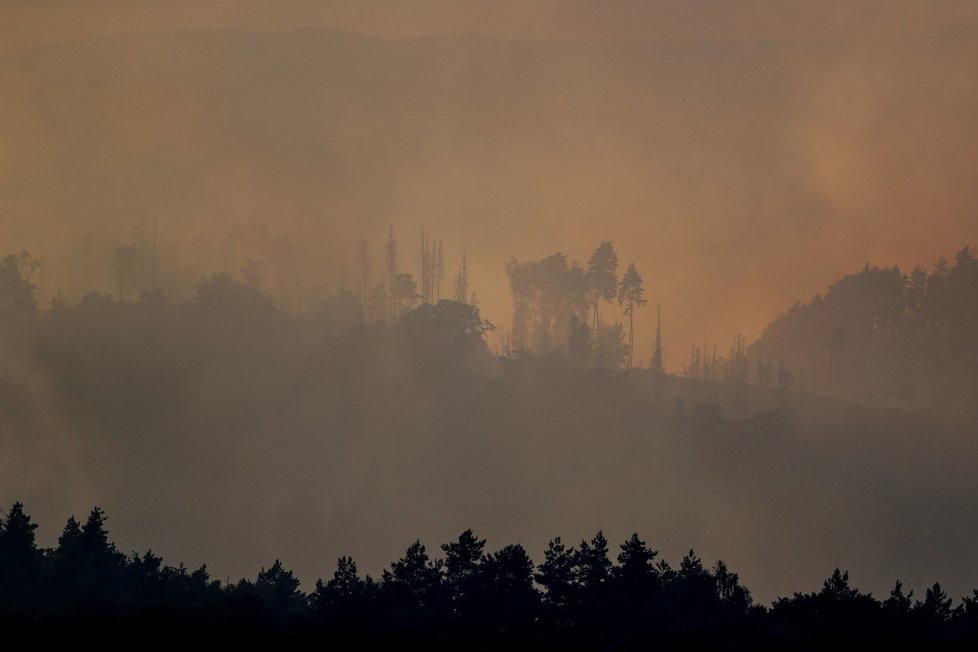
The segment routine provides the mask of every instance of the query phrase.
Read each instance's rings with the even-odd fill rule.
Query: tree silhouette
[[[859,595],[859,591],[849,586],[849,576],[847,571],[843,572],[837,567],[832,574],[823,584],[821,594],[828,599],[835,601],[843,601],[853,599]]]
[[[598,599],[605,591],[609,580],[612,565],[609,559],[608,543],[606,538],[600,530],[590,541],[582,540],[574,555],[574,578],[577,586],[583,595]]]
[[[0,518],[0,614],[4,604],[18,610],[26,608],[30,603],[37,588],[37,582],[41,570],[42,556],[35,543],[35,531],[38,526],[31,522],[31,518],[24,513],[22,503],[16,501],[4,518]]]
[[[901,581],[897,580],[894,587],[891,591],[889,596],[882,604],[884,610],[897,617],[904,617],[909,614],[913,603],[911,599],[913,595],[913,590],[905,595],[903,592],[903,586]]]
[[[351,557],[343,556],[338,559],[336,571],[328,582],[317,580],[314,591],[308,596],[308,612],[315,625],[333,637],[350,644],[358,640],[362,640],[363,630],[375,625],[381,617],[376,608],[376,584],[369,576],[365,579],[360,578],[356,564]]]
[[[392,603],[392,617],[397,625],[419,636],[431,625],[432,620],[442,617],[444,608],[442,574],[442,560],[430,560],[424,545],[417,539],[406,551],[403,557],[392,563],[389,570],[384,570],[382,576],[383,586]]]
[[[626,272],[622,278],[618,291],[618,303],[623,306],[626,315],[629,319],[628,354],[626,368],[632,368],[634,345],[634,312],[637,307],[644,306],[647,302],[644,296],[643,279],[636,269],[634,263],[629,263]]]
[[[447,367],[469,360],[481,354],[487,355],[486,335],[496,327],[483,319],[475,306],[448,300],[441,300],[436,305],[424,304],[404,314],[395,330],[413,357],[426,366]]]
[[[587,267],[589,291],[593,301],[593,320],[592,327],[596,330],[600,321],[599,308],[601,301],[611,301],[615,299],[618,288],[617,273],[618,259],[617,254],[612,243],[608,241],[602,241],[589,258]]]
[[[761,337],[749,347],[750,354],[769,359],[804,361],[810,385],[830,396],[840,396],[869,403],[886,403],[909,411],[921,404],[955,418],[971,418],[978,414],[978,400],[973,389],[978,379],[978,368],[972,362],[978,354],[978,347],[968,334],[978,327],[978,262],[971,247],[964,247],[951,263],[940,258],[929,273],[917,266],[907,275],[897,267],[865,266],[859,273],[845,275],[831,284],[825,294],[815,295],[809,302],[797,302],[764,328]]]
[[[0,320],[7,323],[13,323],[22,322],[35,316],[37,311],[36,288],[30,277],[39,265],[26,251],[18,255],[10,255],[0,258]]]
[[[260,570],[255,583],[255,590],[258,597],[277,618],[286,618],[299,616],[303,611],[305,604],[306,596],[299,588],[300,582],[290,570],[285,569],[280,561],[276,559],[270,568]]]
[[[548,546],[544,554],[544,561],[538,567],[535,577],[536,581],[545,588],[547,603],[552,607],[561,608],[567,606],[572,597],[575,578],[575,551],[573,547],[566,549],[559,536],[549,541]]]
[[[916,601],[914,608],[914,613],[925,620],[928,624],[935,625],[940,625],[945,623],[950,620],[952,613],[951,605],[952,601],[942,589],[940,583],[936,583],[931,587],[926,589],[924,602]]]
[[[446,580],[456,594],[464,592],[466,582],[477,574],[486,541],[475,536],[472,530],[465,530],[455,542],[444,544],[441,547],[445,554],[444,561],[444,566],[446,573]]]
[[[131,641],[134,635],[151,633],[158,642],[185,641],[190,634],[201,640],[330,643],[343,647],[392,645],[428,649],[646,649],[811,648],[863,646],[874,640],[891,647],[971,649],[978,640],[978,589],[956,606],[938,583],[927,589],[924,600],[913,603],[899,581],[883,603],[851,586],[848,573],[836,568],[818,592],[777,599],[769,608],[754,604],[749,591],[721,560],[709,570],[691,549],[675,570],[664,560],[653,566],[657,554],[636,533],[620,545],[616,565],[608,559],[608,542],[601,531],[574,550],[552,538],[537,570],[523,546],[512,544],[485,555],[485,542],[468,529],[454,541],[441,545],[446,561],[431,560],[419,540],[385,571],[381,583],[361,578],[352,557],[339,557],[332,579],[318,582],[307,599],[295,575],[278,560],[252,580],[223,584],[210,579],[205,566],[191,573],[183,566],[171,567],[151,551],[123,557],[107,536],[104,511],[95,507],[84,524],[70,517],[54,551],[37,550],[34,538],[35,527],[18,502],[0,520],[0,619],[9,634],[29,625],[43,638],[74,640],[80,627],[97,623],[106,642]]]
[[[470,281],[468,272],[467,251],[463,246],[463,253],[459,269],[455,279],[454,290],[454,300],[460,303],[471,303],[470,294]]]
[[[483,598],[480,603],[481,621],[489,625],[483,625],[483,640],[500,644],[531,640],[532,628],[538,616],[539,596],[533,586],[533,563],[522,546],[517,544],[506,546],[495,553],[483,557],[479,569]]]
[[[522,263],[514,257],[506,266],[513,298],[513,345],[516,350],[530,350],[547,353],[569,348],[571,336],[570,331],[578,321],[582,321],[590,306],[587,273],[577,264],[568,262],[566,255],[558,253],[541,260]],[[577,336],[576,345],[581,342]]]
[[[98,507],[94,507],[83,526],[72,516],[68,521],[58,541],[58,546],[54,553],[55,570],[63,600],[69,604],[85,600],[90,608],[97,609],[119,591],[126,562],[126,556],[119,552],[109,540],[105,525],[105,512]]]
[[[618,261],[617,254],[611,242],[607,241],[602,241],[589,258],[587,268],[588,287],[593,306],[593,313],[592,328],[596,333],[600,333],[600,316],[599,309],[601,301],[613,301],[616,297],[618,289],[617,271]],[[602,350],[600,338],[596,346],[599,366],[602,362]]]
[[[646,596],[654,587],[658,579],[658,574],[652,562],[659,553],[647,546],[637,533],[633,533],[629,539],[619,547],[621,551],[617,557],[618,565],[612,571],[618,589],[624,592],[630,597],[637,597]]]

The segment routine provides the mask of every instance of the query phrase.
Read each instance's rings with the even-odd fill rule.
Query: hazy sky
[[[130,235],[135,214],[174,215],[170,238],[220,238],[228,223],[261,217],[294,234],[301,220],[310,247],[324,252],[314,276],[351,272],[354,243],[364,234],[378,242],[392,221],[407,244],[422,218],[448,241],[452,272],[463,242],[472,250],[474,283],[487,316],[506,329],[510,307],[502,266],[511,254],[534,259],[561,250],[582,262],[601,238],[615,241],[624,263],[634,259],[646,277],[650,301],[664,303],[669,368],[680,369],[691,339],[727,344],[738,329],[752,339],[778,311],[864,263],[926,265],[978,240],[978,5],[971,2],[368,2],[35,2],[10,0],[0,3],[0,55],[8,55],[4,145],[0,146],[0,227],[9,247],[58,252],[55,232],[117,240]],[[185,28],[279,33],[279,41],[231,40],[199,34],[187,48],[166,40],[140,50],[140,36],[108,46],[69,44],[80,39]],[[283,54],[288,30],[324,28],[364,34],[374,41],[310,46],[311,56]],[[316,98],[305,91],[331,47],[343,47],[350,67],[329,68]],[[472,33],[506,40],[495,42],[451,40],[392,45],[388,38],[463,37]],[[639,318],[638,359],[646,359],[652,320]],[[43,53],[54,44],[73,49],[69,64]],[[335,110],[335,121],[319,125],[312,108]],[[239,90],[250,83],[268,91],[258,99]],[[176,67],[155,82],[156,65]],[[304,217],[275,217],[280,206]],[[213,77],[191,78],[203,66]]]
[[[966,0],[836,0],[809,2],[804,0],[670,1],[615,0],[604,2],[580,0],[501,0],[485,1],[463,0],[391,1],[367,0],[328,1],[306,0],[261,1],[253,0],[217,0],[205,3],[183,0],[162,3],[149,0],[48,0],[42,4],[27,0],[5,0],[0,6],[0,52],[9,52],[39,44],[131,31],[189,28],[272,30],[322,27],[384,37],[424,36],[473,33],[509,38],[591,38],[645,40],[712,40],[765,38],[784,39],[863,35],[944,24],[978,17],[978,7]]]

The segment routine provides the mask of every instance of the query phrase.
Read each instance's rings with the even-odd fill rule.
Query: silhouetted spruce
[[[950,647],[969,649],[978,641],[978,590],[956,605],[936,582],[914,603],[899,581],[884,602],[851,586],[848,573],[836,568],[818,592],[777,599],[769,608],[754,604],[748,591],[721,560],[710,569],[690,550],[675,570],[665,561],[652,565],[657,553],[635,534],[620,546],[616,565],[610,561],[608,543],[601,532],[570,549],[554,538],[537,568],[521,545],[508,545],[493,553],[484,553],[485,541],[469,530],[441,548],[446,558],[433,560],[418,540],[384,572],[380,581],[361,577],[351,557],[341,557],[330,581],[318,580],[307,597],[297,577],[278,559],[254,579],[224,584],[210,579],[205,567],[194,571],[168,566],[153,552],[124,556],[109,539],[104,512],[95,507],[83,525],[70,517],[54,549],[37,549],[32,521],[18,502],[0,520],[0,625],[8,632],[32,626],[38,639],[72,639],[96,627],[103,641],[120,642],[150,635],[153,641],[253,641],[289,640],[343,646],[389,645],[430,649],[774,649],[836,649],[884,645],[892,649]]]

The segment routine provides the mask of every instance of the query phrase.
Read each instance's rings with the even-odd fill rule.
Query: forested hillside
[[[595,297],[580,304],[581,357],[562,347],[491,352],[486,340],[491,327],[472,304],[417,296],[365,319],[357,291],[340,287],[310,294],[299,313],[283,310],[255,281],[222,275],[201,279],[191,300],[174,302],[157,290],[120,298],[91,292],[78,301],[41,304],[29,279],[36,264],[25,255],[5,257],[0,265],[4,404],[0,425],[0,494],[25,502],[45,525],[99,503],[118,517],[117,537],[124,550],[149,548],[191,564],[209,563],[217,577],[242,576],[274,555],[288,561],[305,583],[324,573],[323,559],[355,552],[364,569],[375,574],[405,539],[444,539],[475,524],[492,542],[519,541],[536,550],[555,534],[572,539],[600,529],[619,539],[638,529],[673,559],[691,547],[738,568],[761,600],[816,584],[836,565],[846,566],[876,595],[899,577],[912,589],[937,580],[956,596],[970,590],[978,532],[970,516],[978,483],[978,446],[971,425],[950,423],[924,412],[827,398],[794,383],[750,384],[720,373],[686,377],[624,367],[629,347],[622,327],[604,349],[589,335]],[[620,320],[622,304],[598,297],[602,325]],[[543,314],[530,302],[527,315],[537,335]],[[56,532],[40,529],[41,542],[53,543]]]
[[[964,247],[951,262],[940,259],[929,272],[918,266],[908,273],[895,266],[889,268],[866,265],[861,272],[847,275],[831,284],[826,293],[795,304],[765,328],[760,338],[748,348],[751,375],[755,383],[765,364],[787,366],[796,377],[803,370],[806,386],[812,391],[829,396],[952,416],[975,423],[978,418],[978,259],[972,248]]]

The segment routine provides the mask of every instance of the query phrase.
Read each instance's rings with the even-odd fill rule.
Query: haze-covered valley
[[[839,565],[858,587],[883,598],[898,578],[919,596],[936,580],[957,600],[978,585],[976,493],[978,489],[978,264],[971,246],[978,242],[978,22],[921,20],[871,32],[649,39],[477,33],[366,35],[328,29],[198,28],[135,30],[16,47],[0,58],[0,285],[0,507],[21,500],[40,527],[38,544],[55,548],[64,520],[100,505],[121,551],[152,551],[231,583],[280,558],[310,590],[346,554],[375,577],[419,536],[432,550],[471,527],[494,548],[519,541],[536,561],[555,535],[573,544],[602,530],[616,546],[636,530],[666,559],[678,561],[691,547],[708,562],[723,558],[762,603],[818,586]]]

